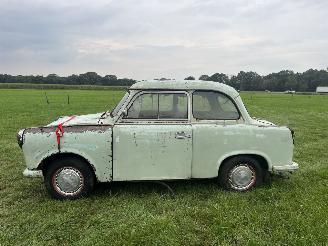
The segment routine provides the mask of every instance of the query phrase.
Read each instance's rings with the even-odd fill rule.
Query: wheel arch
[[[218,171],[218,175],[224,164],[228,161],[233,158],[243,156],[253,158],[258,161],[261,167],[264,171],[269,171],[270,166],[270,162],[267,156],[266,158],[265,156],[258,153],[238,153],[227,156],[226,156],[219,161]]]
[[[85,157],[75,153],[69,152],[63,152],[59,153],[59,152],[48,156],[42,160],[37,169],[40,170],[42,170],[43,174],[52,161],[65,157],[68,158],[74,158],[79,159],[87,164],[89,168],[92,172],[96,179],[97,181],[98,179],[96,173],[96,169],[94,165],[86,158]]]

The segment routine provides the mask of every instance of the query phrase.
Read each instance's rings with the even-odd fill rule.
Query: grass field
[[[43,84],[23,83],[0,83],[0,89],[37,89],[52,90],[56,89],[60,90],[64,89],[69,90],[77,90],[75,89],[82,90],[110,90],[114,91],[119,90],[124,90],[129,86],[111,86],[91,85],[76,85],[56,84]]]
[[[47,90],[47,96],[51,104],[47,104],[43,92],[39,90],[0,90],[0,245],[92,245],[96,244],[117,245],[253,245],[328,245],[328,96],[268,94],[242,94],[245,103],[252,116],[291,126],[296,132],[295,154],[294,160],[300,164],[300,171],[288,179],[275,177],[272,183],[243,194],[226,192],[217,187],[215,180],[199,181],[183,181],[170,183],[176,196],[172,196],[164,187],[150,183],[117,183],[99,186],[91,197],[75,201],[56,201],[49,197],[41,181],[24,178],[21,171],[25,168],[21,151],[16,143],[15,134],[19,129],[31,126],[46,124],[60,115],[81,114],[99,112],[112,108],[124,93],[123,91]],[[71,97],[67,105],[67,95]]]

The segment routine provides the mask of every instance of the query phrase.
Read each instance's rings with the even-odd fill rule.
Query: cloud
[[[183,0],[179,1],[167,0],[123,0],[101,1],[73,0],[69,1],[63,0],[52,1],[48,0],[1,0],[0,5],[0,73],[27,74],[40,74],[55,73],[63,75],[93,71],[103,74],[116,74],[121,77],[126,76],[138,79],[160,77],[183,78],[188,75],[211,74],[215,72],[234,74],[241,70],[252,70],[263,74],[284,69],[291,69],[301,71],[311,68],[326,68],[328,40],[327,26],[328,2],[321,0],[293,0],[289,1],[277,0]]]

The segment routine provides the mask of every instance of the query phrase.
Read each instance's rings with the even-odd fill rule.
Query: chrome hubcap
[[[247,164],[241,164],[237,166],[236,166],[230,171],[229,176],[229,181],[231,185],[232,188],[239,191],[243,191],[248,189],[253,186],[256,180],[256,175],[255,171],[252,167]]]
[[[63,195],[74,195],[81,191],[81,190],[83,186],[83,177],[80,171],[75,168],[71,167],[64,167],[56,171],[53,182],[56,190]]]

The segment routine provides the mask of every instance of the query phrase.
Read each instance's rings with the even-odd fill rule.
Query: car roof
[[[149,80],[145,81],[139,81],[134,84],[129,88],[132,90],[209,90],[218,91],[226,94],[232,97],[236,97],[240,94],[232,87],[222,83],[210,81],[194,80],[166,80],[162,81],[156,80]]]

